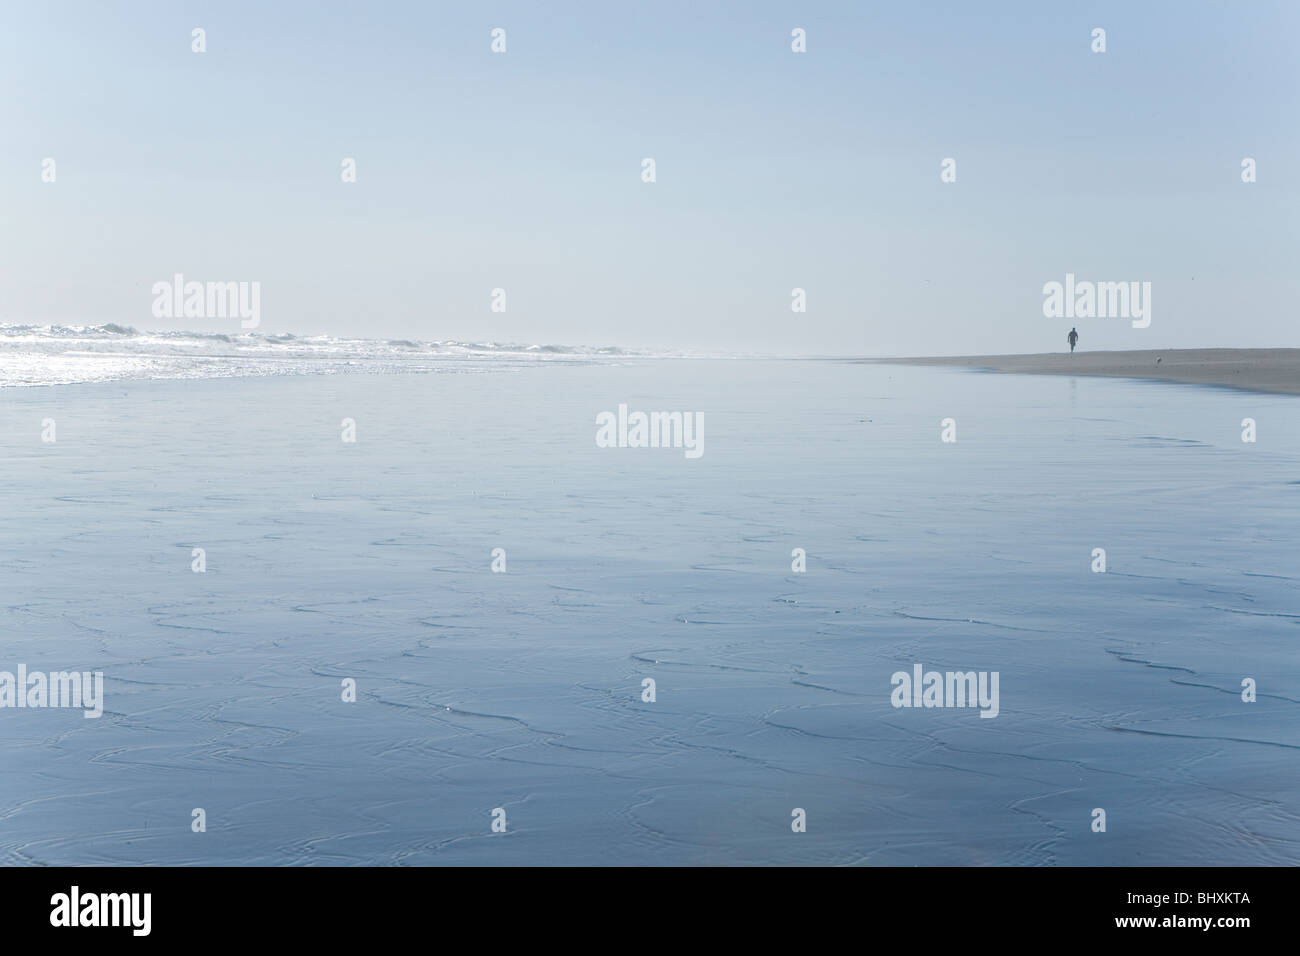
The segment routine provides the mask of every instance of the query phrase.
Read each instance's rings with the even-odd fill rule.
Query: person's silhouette
[[[1067,337],[1071,352],[1073,352],[1079,337],[1076,329],[1072,328]]]

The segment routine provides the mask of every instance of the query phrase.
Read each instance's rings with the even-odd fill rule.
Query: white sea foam
[[[532,366],[542,362],[603,363],[658,354],[611,347],[485,343],[448,340],[428,342],[405,339],[340,338],[327,335],[302,336],[253,332],[213,333],[178,331],[143,331],[112,324],[93,326],[0,325],[0,386],[27,386],[149,379],[194,379],[307,374],[474,371],[496,370]]]

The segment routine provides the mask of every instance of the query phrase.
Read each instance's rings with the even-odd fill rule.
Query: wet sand
[[[1300,710],[1294,518],[1300,478],[1300,420],[1289,397],[1211,389],[823,362],[625,360],[625,365],[519,364],[504,356],[501,372],[347,373],[330,357],[317,373],[0,388],[0,480],[8,507],[0,531],[0,672],[102,671],[103,716],[89,720],[73,708],[0,706],[0,865],[855,865],[1300,866]],[[595,417],[626,400],[635,409],[702,410],[706,450],[597,447]],[[998,717],[985,720],[974,706],[894,707],[894,674],[925,671],[999,673]],[[954,414],[961,441],[942,442],[940,421]],[[1244,416],[1258,419],[1258,442],[1240,440]],[[40,440],[43,419],[57,418],[57,443]],[[193,808],[206,810],[206,832],[191,832]],[[1106,834],[1090,829],[1097,807],[1109,815]],[[342,418],[356,421],[355,443],[341,441]],[[1244,677],[1258,682],[1258,700],[1242,700]],[[794,809],[807,811],[807,832],[792,831]]]
[[[863,360],[878,363],[977,368],[994,372],[1082,375],[1148,379],[1189,384],[1211,385],[1271,393],[1300,394],[1300,349],[1188,349],[1181,350],[1094,351],[1013,355],[901,358]]]

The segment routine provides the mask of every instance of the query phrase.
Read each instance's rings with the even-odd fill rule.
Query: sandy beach
[[[1188,384],[1212,385],[1270,393],[1300,394],[1300,349],[1187,349],[1183,350],[1156,350],[1043,353],[1038,354],[876,359],[864,360],[878,363],[977,368],[990,371],[1011,373],[1104,376],[1156,380]]]

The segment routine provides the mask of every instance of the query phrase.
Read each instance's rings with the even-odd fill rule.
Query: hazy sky
[[[1300,5],[1294,2],[1048,3],[565,3],[17,2],[2,0],[0,17],[0,321],[239,331],[237,320],[154,320],[150,286],[180,271],[187,279],[260,281],[263,332],[852,354],[929,354],[1057,350],[1074,323],[1088,348],[1299,345]],[[1086,280],[1152,282],[1152,325],[1139,330],[1123,319],[1045,319],[1042,286],[1070,272]],[[342,158],[356,158],[357,183],[340,182]],[[807,313],[791,312],[791,288],[807,290]],[[506,29],[507,53],[490,52],[492,28]],[[489,311],[494,287],[507,289],[507,312]],[[807,53],[791,52],[792,28],[807,30]],[[1257,183],[1241,182],[1242,158],[1257,160]],[[957,182],[939,181],[943,158],[957,160]],[[191,53],[192,28],[206,29],[207,52]],[[1106,29],[1107,53],[1091,52],[1093,27]],[[658,182],[641,182],[642,158],[654,157]],[[41,182],[43,158],[56,159],[56,182]]]

